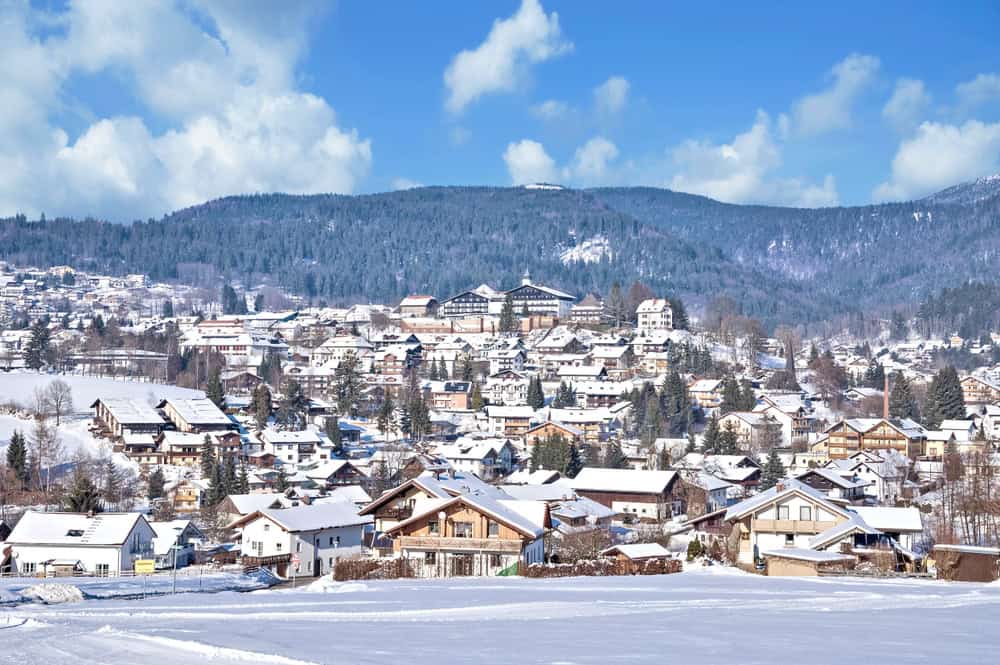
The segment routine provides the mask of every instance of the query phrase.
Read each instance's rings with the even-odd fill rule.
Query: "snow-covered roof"
[[[883,532],[920,532],[924,530],[919,509],[915,507],[858,506],[850,508],[863,518],[868,525]]]
[[[845,511],[831,502],[827,496],[802,482],[794,479],[785,479],[772,487],[729,507],[725,517],[726,521],[734,520],[771,503],[787,495],[794,493],[809,497],[832,512],[849,517]]]
[[[817,467],[805,471],[801,474],[799,474],[798,478],[812,474],[817,475],[825,479],[834,485],[844,490],[866,487],[872,483],[862,480],[856,481],[845,477],[839,473],[827,468]]]
[[[99,513],[93,516],[82,513],[48,512],[26,511],[8,538],[6,542],[13,545],[97,546],[122,545],[139,521],[146,522],[141,513]]]
[[[570,485],[577,490],[603,491],[612,492],[656,494],[664,492],[676,478],[676,471],[635,470],[629,469],[610,469],[590,467],[585,467],[570,481]]]
[[[169,404],[186,423],[193,425],[231,425],[233,421],[210,400],[206,398],[183,399],[169,398],[160,403],[160,407]]]
[[[948,551],[973,554],[986,554],[1000,557],[1000,548],[980,546],[964,545],[938,544],[934,546],[934,551]]]
[[[657,557],[667,557],[671,556],[669,550],[657,543],[633,543],[613,546],[602,551],[600,555],[620,554],[632,560]]]
[[[333,501],[300,506],[277,510],[267,509],[257,511],[262,515],[272,520],[290,532],[312,531],[329,528],[368,524],[372,522],[372,517],[359,515],[357,509],[351,503],[342,501]],[[243,519],[247,522],[254,520],[252,515]]]
[[[164,424],[164,420],[156,410],[148,404],[137,400],[122,398],[104,398],[94,402],[90,408],[95,408],[98,402],[102,403],[116,421],[123,425],[155,424],[160,425]]]

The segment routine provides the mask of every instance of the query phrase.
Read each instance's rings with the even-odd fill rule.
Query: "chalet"
[[[672,329],[673,325],[672,318],[672,309],[669,302],[665,299],[648,299],[640,303],[636,310],[637,324],[637,330],[644,331],[663,330]]]
[[[534,410],[529,406],[487,406],[486,412],[488,431],[494,435],[510,438],[523,436],[530,426],[531,419],[534,415]]]
[[[668,519],[674,512],[674,500],[673,491],[679,475],[674,471],[641,471],[626,469],[609,469],[586,467],[568,484],[580,495],[591,499],[638,521],[657,522]]]
[[[362,337],[349,335],[335,336],[325,341],[319,346],[312,350],[309,363],[316,367],[329,364],[335,367],[349,355],[354,357],[360,364],[359,371],[367,371],[370,367],[371,358],[374,352],[374,346]]]
[[[509,369],[495,373],[488,377],[482,392],[483,397],[490,405],[513,406],[526,405],[528,388],[531,380],[527,374]]]
[[[439,445],[435,450],[436,454],[445,459],[458,472],[474,474],[485,481],[492,481],[509,473],[513,467],[515,452],[510,442],[503,439],[494,439],[480,440],[463,438],[451,444]]]
[[[483,284],[473,290],[465,291],[442,302],[438,310],[439,315],[446,318],[458,319],[472,317],[479,317],[491,314],[498,314],[501,310],[504,300],[504,295],[485,284]]]
[[[317,487],[329,489],[334,487],[343,486],[360,485],[368,478],[349,461],[345,460],[325,460],[308,469],[303,469],[302,473],[314,483]]]
[[[760,413],[771,417],[780,424],[782,432],[782,445],[787,447],[793,444],[807,441],[810,434],[814,431],[816,420],[812,407],[799,394],[770,394],[766,393],[761,396],[758,404],[753,408],[753,412]]]
[[[178,519],[164,522],[149,522],[150,526],[155,533],[153,540],[153,554],[156,561],[155,565],[157,569],[180,568],[185,567],[195,562],[195,544],[204,539],[204,535],[192,521],[187,519]]]
[[[497,348],[487,351],[486,358],[489,363],[489,370],[491,375],[495,375],[501,372],[508,370],[516,372],[521,372],[524,367],[526,359],[526,354],[524,350],[519,348]]]
[[[311,577],[332,573],[337,558],[361,554],[365,527],[371,523],[371,518],[359,515],[355,507],[347,502],[337,501],[286,508],[278,510],[261,509],[239,519],[228,526],[240,530],[240,545],[242,564],[267,568],[280,577],[301,576]]]
[[[235,370],[220,372],[220,379],[226,394],[247,394],[252,393],[255,388],[263,382],[263,379],[254,372],[249,370]]]
[[[879,502],[891,505],[901,496],[911,463],[910,459],[895,450],[868,450],[859,452],[846,459],[830,460],[825,463],[826,468],[866,481],[865,495]]]
[[[764,443],[781,443],[780,424],[773,418],[760,412],[752,412],[732,411],[719,419],[720,430],[727,430],[732,428],[735,432],[742,449],[760,449]]]
[[[593,347],[590,356],[594,365],[602,365],[610,373],[614,373],[620,375],[627,372],[632,366],[634,359],[630,346],[601,345]]]
[[[108,436],[120,440],[127,434],[158,434],[167,424],[163,417],[152,407],[145,403],[137,400],[118,398],[106,398],[97,400],[90,405],[95,414],[94,421]]]
[[[901,421],[867,418],[844,419],[824,430],[827,438],[813,446],[814,451],[820,446],[830,459],[840,459],[847,458],[860,450],[876,450],[891,449],[896,450],[909,457],[921,454],[926,438],[925,430],[916,423],[907,419]]]
[[[438,309],[438,302],[433,296],[427,295],[411,295],[404,298],[400,303],[398,307],[399,314],[404,317],[432,317],[436,316]]]
[[[604,381],[581,381],[573,383],[572,387],[576,400],[577,405],[590,409],[608,407],[622,401],[632,388],[632,384],[626,382]]]
[[[205,435],[168,430],[163,432],[157,437],[158,449],[164,462],[168,464],[193,467],[199,465],[205,443]]]
[[[723,507],[687,520],[682,525],[682,532],[690,533],[693,538],[698,540],[704,547],[716,542],[721,545],[727,541],[733,526],[724,519],[727,509]]]
[[[184,478],[167,487],[168,500],[174,511],[179,514],[190,514],[199,511],[202,505],[202,497],[206,495],[209,487],[209,481],[200,479]]]
[[[701,407],[706,409],[713,408],[720,406],[722,402],[722,395],[723,381],[715,379],[701,379],[695,381],[688,385],[688,391],[689,397]]]
[[[962,378],[960,382],[963,391],[964,399],[966,404],[991,404],[1000,403],[1000,385],[979,377],[970,375]]]
[[[544,416],[549,420],[578,429],[583,432],[583,439],[586,444],[592,446],[598,446],[607,440],[611,434],[620,424],[620,419],[611,408],[596,408],[590,409],[568,408],[560,409],[548,407]]]
[[[550,437],[561,437],[569,444],[574,444],[579,445],[583,443],[584,431],[578,428],[549,420],[529,428],[524,435],[525,448],[530,452],[534,445]]]
[[[144,469],[164,463],[164,457],[160,450],[157,442],[158,436],[151,433],[126,433],[122,438],[122,450],[130,461],[134,462]]]
[[[599,365],[568,365],[559,367],[557,374],[560,381],[566,381],[572,384],[576,382],[583,381],[593,382],[596,381],[605,381],[608,376],[607,368],[603,364]]]
[[[623,572],[634,574],[640,570],[643,564],[650,561],[664,561],[673,559],[673,555],[664,547],[657,543],[631,543],[627,544],[615,545],[600,552],[601,556],[615,558]]]
[[[569,318],[572,322],[580,324],[599,325],[606,319],[605,303],[594,294],[590,293],[585,296],[582,300],[571,307]]]
[[[375,352],[373,358],[372,371],[379,374],[395,376],[401,376],[405,372],[419,364],[421,352],[419,346],[415,348],[401,345],[392,345]]]
[[[507,291],[505,295],[511,299],[513,304],[513,309],[516,314],[526,311],[530,314],[535,314],[555,317],[561,319],[566,319],[575,300],[573,296],[553,288],[535,284],[531,280],[530,275],[526,272],[519,287]]]
[[[849,503],[863,502],[865,496],[865,490],[869,483],[866,481],[847,477],[831,469],[823,468],[813,468],[795,477],[798,481],[823,493],[831,499]]]
[[[734,486],[725,480],[704,472],[686,473],[682,472],[680,481],[674,491],[681,512],[691,518],[707,513],[714,512],[727,506],[729,493]]]
[[[236,429],[235,423],[209,399],[205,398],[182,399],[174,398],[169,398],[160,402],[156,407],[163,412],[165,416],[179,431],[189,433],[199,433],[223,431]]]
[[[424,396],[429,408],[440,411],[469,410],[471,406],[472,383],[468,381],[429,381],[424,384]]]
[[[286,464],[296,465],[313,461],[319,458],[319,446],[323,441],[316,430],[310,429],[293,431],[267,428],[260,435],[265,451],[274,455],[276,459]]]
[[[420,577],[489,576],[515,570],[518,564],[541,563],[544,559],[543,534],[552,527],[547,504],[541,502],[498,499],[488,495],[471,492],[424,505],[410,517],[389,528],[386,533],[392,540],[394,553],[408,561]]]
[[[13,568],[22,575],[52,575],[82,572],[94,575],[115,575],[133,570],[133,564],[136,559],[152,558],[155,533],[141,513],[103,513],[95,514],[26,511],[7,539],[6,544],[12,548]]]

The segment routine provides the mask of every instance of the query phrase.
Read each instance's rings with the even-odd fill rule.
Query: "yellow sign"
[[[155,560],[147,559],[139,559],[134,562],[134,572],[137,574],[152,574],[155,570]]]

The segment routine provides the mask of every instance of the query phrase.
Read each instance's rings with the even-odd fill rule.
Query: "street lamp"
[[[178,552],[181,548],[179,541],[183,531],[183,527],[175,526],[173,530],[177,531],[174,543],[171,547],[173,569],[172,588],[172,594],[176,594],[177,568],[177,556]]]

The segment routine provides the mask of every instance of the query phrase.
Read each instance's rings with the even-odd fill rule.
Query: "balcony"
[[[761,532],[803,534],[817,534],[827,530],[835,526],[838,523],[833,521],[801,520],[779,520],[760,519],[752,521],[751,530]]]
[[[401,548],[405,549],[428,550],[460,550],[517,553],[521,552],[521,542],[517,540],[504,540],[497,538],[465,538],[422,536],[400,536],[398,540]]]
[[[376,516],[381,519],[402,521],[408,519],[412,516],[413,510],[411,506],[400,506],[385,509],[377,512]]]

